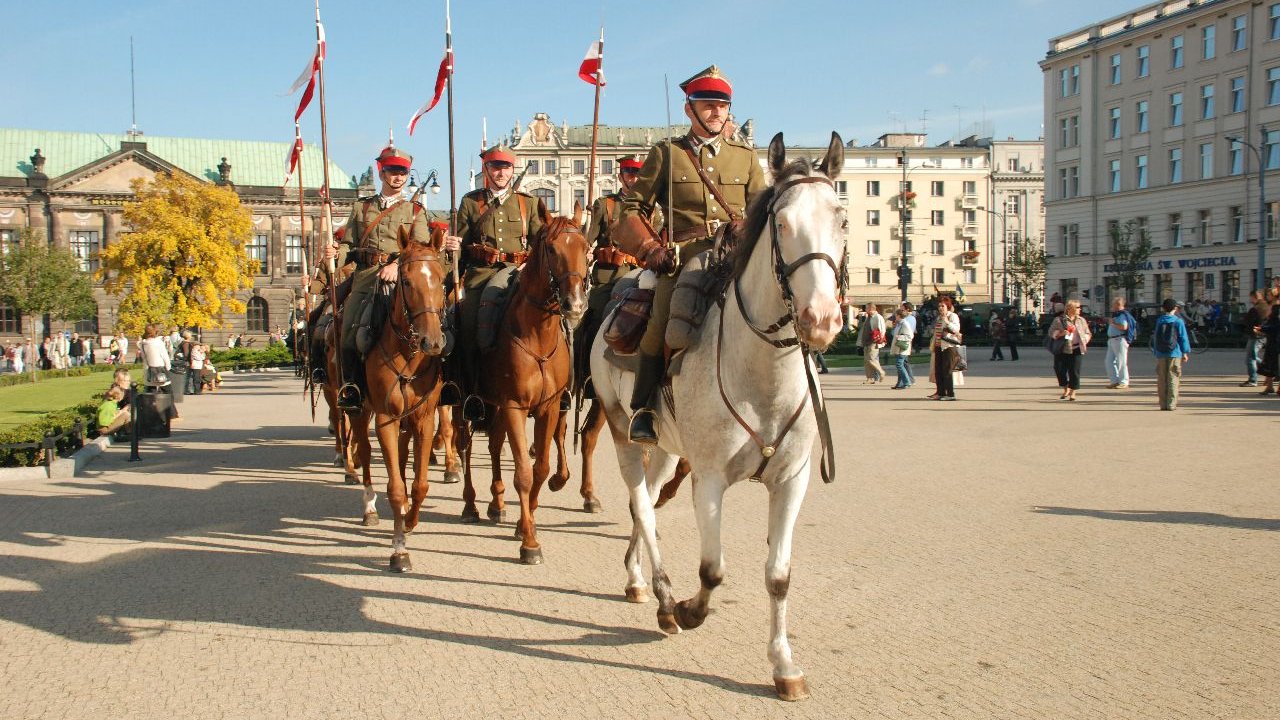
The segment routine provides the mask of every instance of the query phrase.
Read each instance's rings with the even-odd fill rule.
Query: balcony
[[[977,194],[966,194],[961,196],[959,201],[961,209],[973,210],[979,206],[979,200]]]
[[[914,224],[909,222],[904,225],[900,224],[895,224],[892,228],[892,235],[899,238],[912,236],[915,233]]]
[[[902,257],[899,253],[890,257],[890,262],[891,268],[895,269],[902,265]],[[914,253],[907,252],[906,261],[907,266],[911,266],[914,262]]]
[[[960,257],[962,267],[976,267],[979,263],[980,251],[976,250],[969,250],[961,253]]]
[[[978,235],[978,227],[976,223],[964,223],[964,224],[957,226],[957,236],[963,239],[975,239]]]

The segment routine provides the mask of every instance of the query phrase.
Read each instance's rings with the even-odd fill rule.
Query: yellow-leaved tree
[[[252,223],[249,211],[241,205],[239,197],[232,189],[202,182],[180,173],[159,173],[149,182],[139,178],[132,181],[135,199],[124,204],[123,215],[127,231],[100,252],[101,265],[98,274],[108,292],[121,298],[117,319],[120,331],[137,336],[149,322],[186,327],[222,327],[225,312],[244,313],[246,304],[235,297],[239,291],[252,288],[258,262],[247,257],[245,246],[251,237]]]

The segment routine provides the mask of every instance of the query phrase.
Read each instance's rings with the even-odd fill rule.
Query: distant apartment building
[[[1135,295],[1142,301],[1211,299],[1236,304],[1254,283],[1259,235],[1273,236],[1273,219],[1259,223],[1258,152],[1264,161],[1268,185],[1280,191],[1280,186],[1280,101],[1280,3],[1245,0],[1171,0],[1150,5],[1049,40],[1048,56],[1043,60],[1047,154],[1048,291],[1093,300],[1098,309],[1119,287],[1111,237],[1131,227],[1135,239],[1145,232],[1154,248]],[[1263,275],[1269,277],[1280,252],[1270,252]]]

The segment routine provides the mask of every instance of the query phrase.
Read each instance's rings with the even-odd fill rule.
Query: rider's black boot
[[[658,440],[655,408],[658,389],[665,373],[664,357],[641,354],[639,358],[639,366],[633,390],[631,406],[633,413],[628,433],[630,442],[645,444],[656,444]]]

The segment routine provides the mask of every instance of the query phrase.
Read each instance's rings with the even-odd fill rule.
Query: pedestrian
[[[954,389],[955,380],[953,373],[959,358],[957,348],[962,342],[959,317],[953,310],[954,305],[951,296],[943,296],[938,299],[937,312],[937,319],[934,326],[931,344],[933,356],[933,378],[937,390],[928,399],[951,401],[956,399]]]
[[[202,380],[205,366],[206,354],[206,346],[196,343],[191,345],[189,360],[189,374],[194,378],[194,382],[188,384],[193,385],[193,390],[194,394],[199,395],[203,393],[203,382]]]
[[[1265,337],[1265,344],[1259,369],[1260,373],[1268,379],[1261,395],[1267,395],[1275,392],[1280,395],[1280,390],[1276,389],[1277,378],[1280,374],[1280,299],[1272,300],[1269,306],[1268,316],[1259,329]]]
[[[829,374],[829,369],[822,352],[815,352],[813,354],[814,361],[818,368],[817,373],[820,374]]]
[[[1074,401],[1080,385],[1080,373],[1084,355],[1091,337],[1088,324],[1080,314],[1080,303],[1073,299],[1066,302],[1062,314],[1053,320],[1049,329],[1050,344],[1054,355],[1054,368],[1061,391],[1060,400]]]
[[[879,352],[886,342],[885,332],[886,328],[883,316],[879,313],[877,304],[869,303],[865,307],[865,320],[859,325],[856,342],[863,350],[865,379],[864,384],[874,384],[883,380],[884,371],[879,361]]]
[[[1112,301],[1112,314],[1108,322],[1106,364],[1109,380],[1108,389],[1128,389],[1130,377],[1127,364],[1128,354],[1131,342],[1136,336],[1137,321],[1126,309],[1125,297],[1115,297]]]
[[[107,436],[120,431],[128,431],[129,411],[118,406],[124,397],[124,392],[114,384],[106,392],[97,412],[98,436]]]
[[[996,311],[993,311],[990,317],[989,324],[989,332],[993,345],[990,361],[1003,361],[1004,357],[1001,346],[1007,339],[1007,330],[1004,322]]]
[[[121,351],[120,338],[117,336],[112,336],[108,346],[109,352],[109,358],[108,362],[111,364],[120,364],[121,360]]]
[[[1242,321],[1241,329],[1246,339],[1245,353],[1247,378],[1244,382],[1240,383],[1240,387],[1256,387],[1259,383],[1259,374],[1258,370],[1266,340],[1261,327],[1270,315],[1270,307],[1265,298],[1264,291],[1254,290],[1249,297],[1251,304]],[[1269,379],[1266,394],[1271,392],[1272,384]]]
[[[909,361],[914,338],[914,325],[906,309],[899,307],[894,313],[896,320],[893,325],[892,340],[890,348],[890,353],[894,360],[897,376],[896,384],[890,389],[905,389],[914,384],[914,378],[911,373]]]
[[[1151,346],[1156,362],[1157,389],[1160,409],[1166,411],[1176,410],[1182,368],[1189,361],[1190,345],[1185,322],[1177,316],[1177,302],[1172,298],[1166,298],[1161,305],[1163,313],[1157,320],[1152,333]]]
[[[1022,320],[1015,308],[1010,308],[1007,312],[1003,325],[1004,329],[1004,339],[1009,351],[1009,359],[1011,362],[1018,361],[1019,357],[1018,352],[1018,344],[1022,340],[1023,328]]]
[[[73,332],[69,341],[68,352],[71,367],[81,367],[84,363],[84,347],[82,341],[77,332]]]

